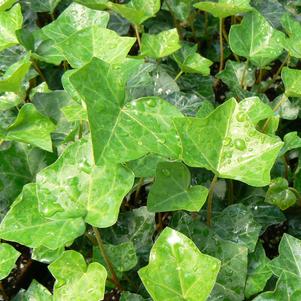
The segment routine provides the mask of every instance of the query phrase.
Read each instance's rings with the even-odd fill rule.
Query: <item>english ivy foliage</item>
[[[107,300],[113,296],[123,301],[216,300],[235,301],[301,301],[301,237],[300,216],[301,194],[301,142],[299,125],[301,102],[301,34],[300,9],[291,1],[276,1],[223,0],[215,1],[141,0],[119,1],[97,0],[65,0],[29,1],[0,0],[0,280],[0,299],[62,301]],[[31,259],[45,263],[56,283],[44,287],[36,278],[27,289],[21,289],[8,296],[7,279],[15,276],[23,246],[30,248]]]

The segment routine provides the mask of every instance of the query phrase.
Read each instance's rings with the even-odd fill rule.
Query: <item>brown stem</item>
[[[106,253],[104,246],[99,230],[95,227],[93,227],[93,230],[95,234],[100,252],[111,274],[113,283],[114,283],[117,288],[121,291],[123,291],[123,289],[114,270],[113,266],[109,258]]]
[[[220,50],[220,61],[219,72],[223,70],[224,60],[224,56],[223,39],[223,34],[224,20],[225,19],[221,18],[219,20],[219,34]]]
[[[46,78],[41,70],[35,60],[32,59],[31,62],[34,68],[42,79],[44,81],[47,83],[47,82]]]
[[[212,181],[210,185],[208,196],[207,203],[207,224],[210,228],[211,225],[212,209],[213,198],[214,190],[214,189],[218,179],[219,178],[215,175],[212,180]]]
[[[144,179],[145,178],[141,177],[138,183],[135,194],[135,202],[137,202],[139,198],[141,189],[144,183]]]

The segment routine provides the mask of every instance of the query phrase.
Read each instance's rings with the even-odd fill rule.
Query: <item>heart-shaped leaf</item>
[[[119,209],[124,196],[128,193],[133,184],[134,176],[131,171],[119,164],[113,164],[95,165],[93,159],[92,148],[90,140],[83,139],[74,143],[67,148],[56,162],[38,173],[37,178],[37,193],[39,201],[39,208],[42,213],[54,220],[59,220],[69,218],[83,218],[88,223],[97,227],[108,227],[113,225],[116,221],[119,213]]]
[[[284,34],[276,30],[266,21],[264,17],[257,12],[253,12],[246,15],[240,25],[232,25],[229,34],[229,43],[232,51],[236,54],[245,57],[255,65],[261,68],[267,65],[278,57],[283,51],[282,45],[284,40]]]
[[[151,34],[143,33],[141,41],[141,55],[149,57],[158,59],[169,55],[175,52],[181,48],[179,37],[176,29],[172,29],[165,31],[163,31],[157,34]]]
[[[15,265],[16,260],[17,260],[20,255],[20,251],[19,253],[15,248],[10,245],[6,243],[0,243],[0,280],[1,280],[8,276],[11,271]]]
[[[239,180],[253,186],[264,186],[270,183],[270,170],[273,165],[282,144],[279,138],[265,135],[257,131],[248,116],[234,99],[230,99],[220,106],[207,117],[202,119],[189,117],[183,118],[176,118],[175,123],[182,141],[183,149],[182,157],[185,163],[190,166],[197,167],[204,167],[212,171],[220,177]],[[261,168],[257,169],[260,164]]]
[[[118,13],[132,23],[138,25],[142,23],[146,20],[154,16],[159,11],[160,7],[160,0],[132,0],[125,4],[121,4],[110,2],[108,2],[107,7]]]
[[[98,301],[104,299],[105,283],[107,277],[107,273],[105,269],[101,264],[93,262],[87,266],[84,257],[79,253],[71,250],[65,252],[55,261],[48,266],[49,270],[56,279],[54,290],[54,300],[59,300],[72,301],[77,299],[82,300]]]
[[[210,73],[210,67],[213,63],[213,62],[203,57],[198,53],[197,52],[197,45],[191,46],[184,44],[181,49],[176,52],[171,56],[175,60],[182,71],[188,73],[199,73],[205,76],[209,75]]]
[[[208,194],[208,189],[201,185],[191,186],[191,176],[188,168],[183,164],[179,162],[160,162],[157,166],[155,183],[151,187],[150,191],[148,195],[147,204],[149,211],[154,212],[159,212],[180,210],[199,211],[205,202]]]
[[[0,29],[1,33],[0,38],[0,51],[1,51],[7,48],[19,44],[18,40],[16,36],[16,31],[22,28],[23,18],[20,4],[17,4],[8,11],[0,11]],[[1,5],[2,3],[4,1],[1,1]]]
[[[294,205],[296,201],[296,197],[294,193],[288,188],[288,183],[286,179],[280,177],[272,180],[266,195],[265,201],[278,207],[282,210],[285,210],[290,207]]]
[[[50,134],[55,130],[55,126],[50,119],[38,112],[33,104],[25,104],[21,108],[17,117],[14,123],[4,130],[4,140],[13,140],[21,142],[28,143],[46,150],[52,152],[52,143]]]
[[[98,59],[93,59],[91,62],[70,76],[70,80],[73,85],[87,105],[88,117],[91,129],[93,146],[95,161],[98,163],[103,160],[107,160],[117,162],[123,162],[136,159],[150,152],[164,156],[178,158],[181,147],[177,133],[173,123],[173,117],[183,116],[176,108],[162,99],[157,97],[147,97],[132,101],[125,104],[125,83],[128,76],[121,74],[118,66],[109,65]],[[128,73],[137,69],[129,66]]]
[[[239,13],[244,13],[249,11],[253,9],[249,4],[250,0],[220,0],[217,2],[205,1],[194,4],[194,7],[207,12],[218,18],[224,18],[230,16],[235,15]]]
[[[23,187],[23,191],[13,204],[0,225],[0,237],[7,240],[14,241],[33,248],[44,246],[51,249],[56,249],[73,240],[84,233],[85,229],[85,224],[81,218],[69,218],[58,220],[48,219],[41,214],[38,209],[38,200],[36,194],[36,184],[29,184]],[[34,230],[34,236],[32,233]]]
[[[220,266],[220,261],[213,257],[201,253],[192,241],[184,235],[177,231],[170,228],[165,228],[161,233],[152,248],[148,266],[141,268],[138,273],[144,285],[150,294],[154,301],[169,300],[178,300],[205,301],[209,295],[214,285]]]
[[[38,282],[35,280],[33,280],[30,285],[27,291],[22,290],[14,297],[13,301],[32,301],[30,300],[39,301],[50,301],[54,300],[50,292],[43,286]]]
[[[301,70],[288,68],[289,67],[284,67],[281,73],[281,77],[285,87],[285,95],[288,97],[301,97],[301,88],[299,82],[300,84],[301,76]]]

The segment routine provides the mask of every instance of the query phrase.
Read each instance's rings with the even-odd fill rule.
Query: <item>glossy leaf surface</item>
[[[63,300],[70,301],[75,299],[97,301],[104,298],[105,284],[107,274],[106,270],[101,264],[93,262],[87,266],[83,256],[79,253],[71,250],[63,253],[57,260],[50,264],[48,268],[56,280],[54,291],[54,300]]]
[[[191,240],[179,232],[170,228],[165,228],[153,246],[150,255],[149,265],[139,270],[139,275],[144,285],[152,297],[154,301],[165,300],[181,300],[185,299],[192,300],[206,300],[212,289],[218,272],[220,267],[220,261],[210,256],[202,254]]]
[[[8,276],[11,271],[15,265],[16,260],[17,260],[20,255],[20,251],[19,253],[15,248],[10,245],[6,243],[0,243],[0,280],[1,280]]]
[[[301,95],[301,89],[299,84],[301,77],[301,71],[296,69],[292,69],[287,67],[282,68],[281,77],[285,87],[285,92],[286,96],[296,97],[300,97]]]
[[[231,26],[229,37],[229,41],[231,49],[233,52],[248,59],[252,63],[258,67],[262,68],[277,58],[283,52],[282,45],[284,38],[284,34],[274,29],[257,11],[246,15],[241,24]]]
[[[281,141],[277,138],[264,135],[258,132],[247,115],[241,109],[239,105],[234,99],[230,99],[205,118],[189,118],[175,119],[175,123],[182,140],[183,148],[183,160],[187,165],[197,167],[204,167],[212,171],[220,177],[236,179],[254,186],[263,186],[269,184],[270,179],[269,172],[282,145]],[[262,169],[257,169],[259,163]]]
[[[191,176],[187,167],[183,164],[179,162],[162,162],[157,165],[155,181],[150,190],[147,201],[147,206],[150,212],[159,212],[180,210],[199,211],[205,202],[208,194],[208,189],[199,185],[191,186]]]

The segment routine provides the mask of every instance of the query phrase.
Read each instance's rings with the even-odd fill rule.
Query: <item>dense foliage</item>
[[[221,0],[217,1],[141,0],[119,1],[95,0],[1,0],[0,5],[0,220],[0,298],[18,300],[96,301],[100,300],[209,301],[301,301],[301,140],[299,136],[301,99],[301,44],[300,1],[270,0]],[[25,249],[30,255],[30,261],[46,264],[52,282],[29,281],[22,289],[8,290],[9,282],[20,268]]]

